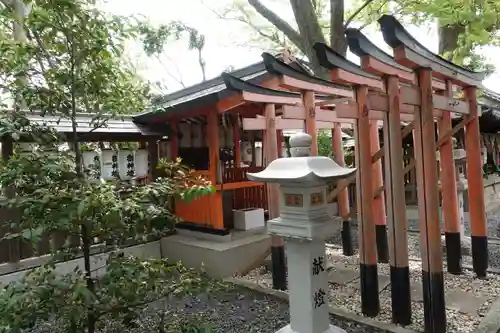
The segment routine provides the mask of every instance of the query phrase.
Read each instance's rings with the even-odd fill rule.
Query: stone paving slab
[[[453,289],[446,292],[445,299],[447,308],[461,312],[461,313],[475,315],[480,308],[488,298],[476,296],[469,292],[466,292],[459,289]],[[328,282],[345,286],[349,285],[357,289],[360,289],[359,271],[354,270],[338,265],[333,265],[328,271]],[[423,295],[422,284],[417,282],[412,282],[410,286],[412,300],[419,302],[423,301]],[[379,289],[379,293],[390,285],[390,277],[385,275],[379,275],[378,277]]]
[[[379,292],[380,292],[386,288],[390,283],[390,277],[385,275],[378,275],[378,288]],[[360,281],[359,280],[352,286],[358,289],[361,289]]]
[[[412,300],[417,301],[423,301],[423,292],[422,285],[421,283],[417,283],[413,282],[410,284],[410,288],[411,296]]]
[[[332,267],[333,268],[328,271],[328,279],[329,283],[333,283],[341,285],[346,285],[356,279],[359,278],[359,272],[354,270],[336,266],[332,266]]]
[[[498,333],[500,330],[500,315],[499,317],[500,310],[500,298],[497,298],[494,302],[489,310],[477,328],[472,333]]]
[[[462,291],[463,290],[455,289],[446,293],[445,297],[446,307],[450,309],[456,310],[462,313],[476,315],[478,310],[481,306],[488,298],[484,297],[476,296],[471,293]]]

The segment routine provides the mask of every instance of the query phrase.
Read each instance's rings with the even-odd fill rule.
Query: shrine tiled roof
[[[214,78],[194,85],[166,95],[156,100],[153,106],[150,110],[139,114],[134,117],[134,121],[141,123],[146,123],[157,115],[169,113],[176,113],[201,107],[210,105],[215,103],[222,98],[231,93],[227,88],[221,75]],[[228,73],[240,79],[255,84],[259,84],[272,76],[267,71],[263,61],[259,62]],[[298,62],[290,63],[290,65],[301,71],[305,71],[304,67]]]

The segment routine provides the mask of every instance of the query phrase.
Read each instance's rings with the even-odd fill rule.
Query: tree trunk
[[[330,18],[330,42],[331,48],[345,57],[347,52],[347,41],[344,32],[344,0],[330,0],[331,17]]]
[[[464,32],[465,28],[462,26],[457,24],[451,25],[443,25],[439,24],[438,32],[439,36],[439,54],[442,54],[456,50],[458,47],[458,41],[460,34]],[[451,55],[447,57],[449,61],[453,60]]]
[[[327,43],[320,25],[311,0],[290,0],[291,5],[294,13],[295,19],[299,28],[303,46],[303,50],[306,54],[316,75],[328,79],[328,71],[320,65],[313,48],[314,44],[318,42]]]

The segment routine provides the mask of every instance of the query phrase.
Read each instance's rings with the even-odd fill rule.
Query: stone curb
[[[379,322],[371,318],[365,317],[331,306],[329,306],[329,313],[335,317],[341,319],[355,322],[390,333],[415,333],[415,331],[411,330],[392,324]],[[260,286],[252,282],[242,280],[235,278],[226,278],[224,281],[249,289],[253,291],[269,295],[288,302],[289,297],[287,292],[272,289]],[[492,333],[490,332],[481,332],[479,333]]]
[[[494,302],[489,310],[476,328],[472,333],[495,333],[500,332],[500,315],[499,317],[500,309],[500,296]]]

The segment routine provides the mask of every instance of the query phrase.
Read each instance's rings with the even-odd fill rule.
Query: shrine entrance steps
[[[210,276],[216,278],[225,278],[236,274],[240,274],[247,269],[250,263],[255,262],[264,257],[270,246],[270,237],[266,232],[265,228],[245,231],[237,231],[233,230],[229,235],[221,236],[186,230],[178,230],[178,234],[161,239],[161,253],[163,257],[176,261],[181,261],[186,267],[197,269],[202,269]]]

